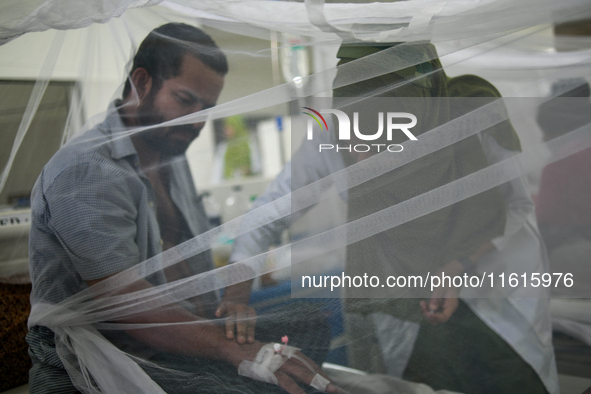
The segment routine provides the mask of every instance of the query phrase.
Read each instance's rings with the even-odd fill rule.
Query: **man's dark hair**
[[[136,69],[144,67],[153,79],[153,86],[156,91],[160,89],[162,81],[179,75],[181,65],[185,55],[190,54],[221,75],[225,75],[229,71],[226,57],[209,35],[197,28],[183,23],[168,23],[151,31],[141,44],[134,58],[133,65],[129,75],[131,76]],[[131,81],[128,77],[123,92],[124,99],[131,91]]]

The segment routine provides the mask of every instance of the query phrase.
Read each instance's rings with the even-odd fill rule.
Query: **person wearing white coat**
[[[362,302],[360,308],[347,308],[350,366],[371,370],[366,346],[369,334],[379,344],[381,362],[389,374],[429,384],[434,388],[470,392],[508,392],[507,386],[514,386],[515,392],[558,392],[557,372],[552,345],[548,293],[544,287],[530,288],[495,285],[461,289],[459,306],[446,310],[445,296],[429,311],[433,298],[422,305],[424,316],[441,327],[461,327],[466,321],[466,329],[470,336],[457,346],[457,353],[468,352],[459,356],[453,351],[455,344],[435,356],[428,347],[459,339],[443,336],[424,322]],[[502,221],[495,221],[496,235],[487,240],[490,245],[484,252],[470,254],[473,258],[462,270],[473,275],[492,274],[495,279],[504,272],[506,279],[510,273],[543,273],[548,271],[547,257],[534,218],[534,205],[528,195],[524,178],[519,176],[496,188],[504,204]],[[313,141],[306,140],[267,190],[255,203],[254,209],[347,168],[347,155],[333,151],[318,152],[319,143],[336,144],[334,132],[315,132]],[[497,92],[488,82],[476,77],[468,76],[451,82],[443,73],[433,48],[427,45],[425,51],[430,59],[410,69],[420,78],[411,89],[423,89],[435,97],[433,85],[444,78],[450,92],[446,94],[459,96],[458,91],[477,96],[483,92]],[[265,227],[237,238],[231,260],[239,261],[267,250],[270,233],[280,233],[303,212],[297,212],[290,217],[273,221]],[[511,133],[504,131],[487,131],[476,134],[489,165],[500,162],[518,153],[519,142],[511,127]],[[346,273],[365,269],[369,274],[376,264],[360,267],[350,263],[353,248],[349,244]],[[400,244],[392,237],[382,253],[390,257],[400,253]],[[350,203],[350,196],[360,190],[340,185],[341,196]],[[407,69],[396,72],[395,79],[408,79]],[[403,300],[400,306],[415,302],[420,317],[419,300]],[[374,84],[396,86],[393,82],[382,79]],[[443,311],[440,321],[429,317]],[[368,55],[368,48],[362,48],[363,56]],[[494,196],[480,201],[494,201]],[[467,378],[468,383],[454,383]],[[356,297],[351,291],[346,297]],[[488,210],[487,205],[482,205],[483,211]],[[345,304],[353,305],[348,298]],[[494,354],[477,354],[488,351]],[[358,157],[353,163],[363,160]],[[424,332],[430,333],[421,339]],[[479,334],[472,338],[473,331]]]

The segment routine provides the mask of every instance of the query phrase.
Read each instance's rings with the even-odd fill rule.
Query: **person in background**
[[[241,115],[235,115],[224,120],[224,125],[223,130],[224,140],[218,144],[214,157],[213,182],[218,183],[224,180],[235,180],[255,175],[261,172],[260,163],[256,141],[251,136],[245,121]]]
[[[578,279],[572,289],[561,286],[553,289],[554,295],[591,296],[591,288],[584,288],[585,284],[591,283],[589,273],[589,258],[591,252],[591,181],[591,147],[549,164],[542,170],[539,191],[535,198],[537,219],[548,250],[552,272],[573,273]],[[552,98],[542,104],[538,110],[537,121],[544,134],[544,141],[550,141],[590,123],[591,119],[590,85],[585,79],[569,79],[556,82],[552,88]],[[561,155],[578,146],[574,141],[560,148],[556,154]]]
[[[364,289],[347,288],[344,302],[347,322],[349,366],[376,373],[384,372],[433,387],[467,393],[554,393],[558,391],[557,375],[552,346],[547,294],[540,290],[538,298],[525,300],[499,296],[496,288],[480,291],[461,290],[453,287],[441,287],[422,298],[410,295],[394,299],[382,293],[370,298]],[[531,221],[534,208],[522,178],[518,177],[507,183],[347,246],[346,275],[374,275],[385,279],[388,275],[444,272],[453,276],[501,269],[509,263],[514,272],[544,272],[546,261],[535,223]],[[340,59],[333,96],[337,98],[355,98],[354,103],[374,97],[397,100],[387,108],[414,113],[420,121],[417,136],[466,113],[479,107],[475,104],[456,113],[447,101],[434,99],[452,97],[469,97],[464,103],[477,103],[479,98],[497,98],[501,95],[490,83],[476,76],[446,77],[433,45],[423,43],[404,44],[404,52],[397,56],[392,44],[342,45],[337,55]],[[519,153],[520,141],[508,120],[452,145],[347,190],[348,221],[363,218],[459,179]],[[290,162],[255,203],[254,210],[287,194],[371,157],[375,152],[335,151],[318,153],[318,141],[305,140]],[[348,85],[340,79],[351,75],[344,71],[348,63],[380,53],[386,57],[388,50],[394,63],[401,56],[413,61],[416,65]],[[270,234],[280,233],[296,219],[295,214],[237,238],[231,260],[238,261],[265,251],[270,241]],[[329,133],[315,133],[322,143],[337,145],[336,131],[329,125]],[[371,143],[402,143],[403,135],[399,141],[375,141]],[[373,343],[379,344],[377,353],[370,350]],[[375,130],[374,124],[366,130]]]

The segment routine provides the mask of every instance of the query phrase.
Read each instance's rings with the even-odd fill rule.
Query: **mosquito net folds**
[[[11,1],[0,6],[0,120],[3,124],[0,151],[0,280],[4,294],[15,294],[31,283],[27,344],[23,345],[24,328],[14,331],[13,340],[31,360],[30,392],[136,393],[467,392],[559,392],[556,359],[552,339],[553,329],[576,339],[580,350],[591,344],[590,282],[591,224],[591,104],[589,94],[591,43],[585,22],[591,13],[588,1],[459,1],[333,2],[315,1],[87,1]],[[14,308],[23,323],[27,311]]]

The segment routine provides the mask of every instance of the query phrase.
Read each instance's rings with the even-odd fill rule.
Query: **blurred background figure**
[[[261,172],[261,168],[256,141],[251,135],[245,121],[242,116],[238,115],[225,119],[223,127],[223,140],[218,144],[214,158],[213,182],[218,183],[225,180],[239,179],[255,175]]]
[[[591,166],[591,149],[586,149],[545,166],[542,174],[539,192],[536,198],[536,214],[541,232],[546,243],[550,259],[551,272],[569,272],[582,280],[576,280],[575,287],[568,289],[564,287],[553,288],[554,295],[568,295],[587,296],[591,295],[589,267],[591,252],[591,181],[591,175],[588,170]],[[584,78],[558,80],[552,87],[552,98],[541,105],[538,111],[537,121],[544,134],[544,138],[546,142],[562,136],[591,122],[591,104],[589,100],[590,86]],[[576,147],[576,140],[559,148],[556,154],[560,155]]]

